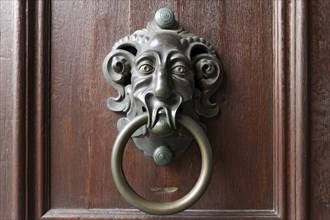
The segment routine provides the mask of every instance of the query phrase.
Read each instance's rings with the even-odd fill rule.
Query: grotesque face
[[[177,128],[175,117],[179,111],[198,120],[198,115],[209,117],[216,115],[219,111],[218,104],[210,102],[210,97],[220,85],[222,76],[220,67],[220,63],[216,56],[213,48],[204,39],[193,36],[187,32],[173,31],[169,30],[151,31],[145,29],[137,31],[131,36],[123,38],[115,45],[113,50],[105,59],[103,66],[104,73],[106,77],[111,84],[119,93],[118,97],[108,99],[108,107],[114,111],[122,111],[127,112],[127,118],[122,119],[118,126],[120,130],[121,125],[137,115],[147,111],[149,117],[147,127],[139,130],[133,136],[143,135],[147,132],[154,135],[163,136],[170,136]]]
[[[131,82],[133,95],[134,100],[138,108],[145,109],[149,115],[149,120],[148,127],[151,132],[160,135],[170,134],[176,126],[175,117],[177,112],[182,104],[192,100],[194,92],[194,73],[191,68],[191,63],[189,59],[184,53],[185,50],[177,35],[170,32],[159,32],[153,36],[150,40],[141,50],[134,61],[134,66],[132,72]]]

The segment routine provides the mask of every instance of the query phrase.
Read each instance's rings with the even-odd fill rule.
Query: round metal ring
[[[208,139],[203,130],[196,121],[187,116],[180,114],[177,117],[178,122],[188,130],[193,135],[197,142],[200,150],[202,161],[200,175],[196,183],[189,193],[177,200],[169,202],[162,203],[149,201],[137,194],[128,183],[123,172],[122,165],[122,160],[125,147],[130,137],[138,128],[147,123],[148,117],[147,112],[136,117],[123,128],[118,135],[113,146],[111,160],[111,168],[114,181],[120,193],[128,203],[140,210],[150,214],[159,215],[168,215],[180,212],[192,206],[204,193],[211,179],[213,161],[211,148]]]

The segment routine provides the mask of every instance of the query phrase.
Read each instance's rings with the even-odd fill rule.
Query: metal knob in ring
[[[149,201],[137,194],[128,183],[123,172],[122,165],[123,153],[128,140],[131,136],[138,128],[147,123],[148,117],[147,112],[136,117],[123,128],[118,135],[113,146],[111,160],[111,168],[114,181],[120,193],[128,203],[142,211],[150,214],[159,215],[168,215],[180,212],[192,206],[204,193],[211,179],[213,159],[210,144],[205,133],[198,123],[189,117],[178,113],[177,121],[189,131],[195,138],[200,150],[202,162],[201,167],[200,175],[196,183],[189,193],[175,201],[162,203]]]

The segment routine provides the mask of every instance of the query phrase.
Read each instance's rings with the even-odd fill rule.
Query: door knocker
[[[112,148],[111,168],[114,181],[121,195],[133,206],[147,213],[159,215],[166,215],[178,213],[190,207],[203,195],[211,178],[213,161],[211,149],[208,139],[199,122],[199,116],[208,117],[213,117],[218,114],[219,110],[217,103],[212,103],[210,99],[221,83],[223,76],[220,62],[213,47],[205,40],[183,30],[176,20],[172,11],[163,7],[156,12],[154,20],[149,22],[146,29],[138,30],[131,35],[120,39],[114,46],[112,50],[105,58],[103,64],[103,73],[111,85],[118,92],[118,96],[109,98],[107,104],[108,108],[113,111],[126,113],[126,117],[120,118],[117,123],[119,133]],[[125,146],[131,136],[135,144],[144,154],[153,158],[156,164],[164,166],[184,153],[194,138],[199,145],[202,161],[201,172],[196,184],[188,194],[176,201],[164,203],[151,202],[143,198],[134,191],[126,181],[122,168],[122,158]]]

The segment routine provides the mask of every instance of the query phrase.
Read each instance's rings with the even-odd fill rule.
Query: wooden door
[[[116,121],[123,115],[110,112],[106,105],[107,98],[116,93],[107,83],[102,74],[101,65],[104,58],[117,40],[145,26],[159,8],[168,7],[174,11],[177,19],[185,29],[208,40],[217,50],[225,71],[225,80],[216,100],[221,106],[221,115],[215,118],[202,120],[208,128],[207,134],[211,143],[214,157],[214,170],[212,180],[204,196],[189,210],[166,218],[179,219],[330,219],[329,173],[330,147],[329,117],[330,113],[329,48],[329,32],[330,6],[329,1],[315,1],[245,0],[224,1],[210,0],[117,0],[71,1],[53,0],[49,1],[0,1],[1,17],[1,61],[0,168],[0,212],[3,219],[162,219],[166,217],[151,216],[132,208],[119,194],[112,179],[110,168],[110,159],[112,144],[117,134]],[[197,179],[200,168],[200,154],[194,143],[184,156],[167,167],[158,167],[129,141],[124,156],[124,170],[129,182],[138,193],[151,200],[164,202],[174,200],[186,194],[192,187]]]

